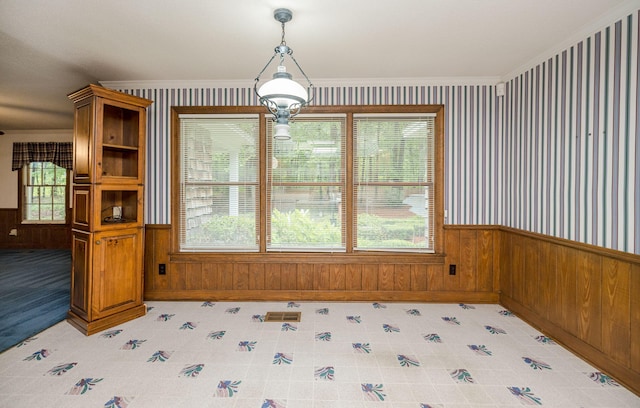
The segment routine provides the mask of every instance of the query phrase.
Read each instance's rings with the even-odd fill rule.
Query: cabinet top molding
[[[109,89],[99,85],[89,84],[89,85],[79,90],[72,92],[67,97],[75,103],[84,99],[95,96],[107,98],[115,98],[123,102],[136,106],[145,108],[152,104],[152,100],[147,99]]]

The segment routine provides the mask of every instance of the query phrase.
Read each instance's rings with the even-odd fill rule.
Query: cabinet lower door
[[[143,277],[142,244],[142,229],[138,228],[98,233],[94,234],[93,253],[93,275],[92,284],[93,288],[92,313],[92,319],[98,319],[115,314],[135,306],[142,305],[142,281]]]

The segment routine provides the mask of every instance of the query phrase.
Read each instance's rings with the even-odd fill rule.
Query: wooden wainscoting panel
[[[249,290],[264,290],[266,286],[265,279],[265,264],[261,263],[251,263],[249,266]]]
[[[282,279],[281,274],[281,264],[273,264],[269,263],[264,265],[265,269],[265,290],[281,290],[281,283]]]
[[[202,264],[202,290],[217,290],[220,286],[219,277],[217,265],[209,263],[205,263],[207,264]]]
[[[187,272],[186,269],[186,264],[182,263],[174,263],[172,266],[172,273],[170,276],[170,290],[185,290],[187,286],[186,281]]]
[[[492,230],[478,230],[476,233],[477,242],[476,257],[477,263],[475,268],[477,272],[476,281],[476,290],[481,291],[489,292],[494,290],[494,275],[493,271],[494,259],[494,236],[496,235],[496,231]]]
[[[296,290],[298,287],[297,269],[297,265],[292,263],[288,263],[284,264],[281,264],[281,290]]]
[[[346,287],[346,266],[343,264],[331,264],[329,269],[330,273],[330,290],[339,291],[344,291]]]
[[[234,273],[234,264],[225,263],[217,264],[217,268],[219,279],[220,284],[219,288],[225,290],[230,291],[234,290],[234,281],[235,277],[233,271]]]
[[[500,290],[501,282],[501,268],[504,266],[503,259],[507,257],[504,251],[504,245],[505,234],[502,230],[498,229],[493,229],[493,247],[492,255],[493,253],[492,273],[493,285],[491,291],[494,292]]]
[[[362,267],[362,291],[378,291],[378,277],[379,269],[377,264],[363,264]]]
[[[169,251],[171,235],[171,230],[169,225],[154,225],[145,225],[145,243],[144,247],[145,255],[145,265],[144,274],[145,292],[156,290],[166,290],[170,288],[171,265],[169,261]],[[165,271],[164,275],[159,275],[159,265],[164,265]]]
[[[331,287],[330,282],[330,269],[328,264],[314,264],[313,267],[313,289],[318,290],[330,290]]]
[[[392,290],[399,291],[407,291],[411,290],[411,265],[403,264],[395,265],[394,272],[394,286]]]
[[[297,269],[297,290],[314,290],[314,264],[301,263],[296,265]]]
[[[225,264],[207,263],[202,263],[203,279],[203,290],[233,290],[233,274]]]
[[[147,293],[160,290],[168,290],[171,286],[171,266],[169,260],[169,251],[171,235],[171,230],[169,225],[158,225],[154,224],[145,226],[144,259],[144,288],[145,298]],[[160,276],[159,265],[164,265],[165,274]]]
[[[602,258],[602,350],[619,363],[629,365],[631,353],[631,333],[629,329],[631,327],[630,280],[631,264],[610,258]],[[640,292],[634,295],[639,296]]]
[[[155,275],[158,274],[158,265],[159,263],[156,258],[157,257],[155,249],[157,238],[155,229],[146,227],[144,235],[144,249],[145,253],[144,258],[144,291],[150,290],[149,291],[156,289],[156,281],[158,280]]]
[[[512,299],[514,298],[512,268],[513,270],[512,253],[512,242],[514,234],[507,232],[501,232],[500,249],[502,256],[499,261],[500,265],[499,271],[500,271],[498,280],[499,284],[498,288],[502,296]]]
[[[445,290],[444,280],[445,270],[448,270],[448,266],[438,265],[426,265],[427,282],[426,283],[428,292],[429,291],[437,292]]]
[[[456,265],[457,269],[460,265],[460,229],[445,229],[445,260],[443,277],[443,290],[452,291],[457,291],[460,286],[460,276],[458,270],[455,275],[449,275],[449,269],[450,265]]]
[[[465,291],[473,291],[477,290],[477,244],[477,230],[461,230],[460,233],[459,244],[460,242],[459,257],[460,261],[457,267],[458,281],[458,290]]]
[[[631,269],[630,276],[630,311],[630,362],[631,369],[640,374],[640,295],[640,268],[640,264],[634,264]]]
[[[249,264],[245,264],[235,263],[233,266],[233,285],[232,290],[249,290]]]
[[[377,289],[379,290],[390,291],[394,290],[395,269],[393,264],[383,264],[379,265],[378,272],[378,278]]]
[[[427,271],[428,265],[417,264],[410,266],[410,291],[427,291]]]
[[[197,290],[202,288],[203,282],[202,264],[195,264],[189,263],[184,265],[185,281],[184,285],[185,285],[184,289],[191,290]]]
[[[550,319],[550,315],[557,312],[556,301],[554,294],[556,287],[556,247],[547,242],[539,242],[538,245],[539,252],[533,262],[539,263],[538,274],[538,283],[540,290],[536,297],[536,312],[542,315],[547,319]]]
[[[564,246],[557,246],[557,265],[554,296],[556,300],[556,309],[559,313],[554,323],[563,328],[576,337],[578,336],[578,311],[576,265],[578,253],[576,249]]]
[[[536,312],[540,311],[539,301],[540,297],[538,290],[532,290],[540,285],[540,260],[542,257],[540,253],[540,244],[538,241],[531,238],[526,237],[522,239],[522,247],[524,260],[523,263],[524,269],[523,267],[522,285],[520,285],[521,301],[525,304],[531,305],[531,306]]]
[[[344,266],[346,271],[345,282],[345,290],[350,291],[358,291],[362,290],[362,264],[348,264]]]
[[[509,273],[511,280],[511,297],[515,300],[524,304],[524,293],[526,290],[526,282],[525,275],[526,271],[525,248],[524,237],[516,235],[513,235],[511,241],[511,255],[510,253],[511,263]]]
[[[594,254],[585,252],[581,252],[577,259],[577,291],[578,309],[579,307],[578,320],[578,336],[583,340],[597,349],[601,349],[602,345],[602,312],[601,308],[602,268],[602,261],[601,256]]]

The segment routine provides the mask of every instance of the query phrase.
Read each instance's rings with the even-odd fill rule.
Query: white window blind
[[[267,194],[267,249],[273,251],[283,250],[290,251],[345,251],[345,203],[343,199],[345,188],[345,137],[346,117],[342,115],[299,115],[290,125],[291,139],[285,141],[273,139],[273,122],[267,118],[267,173],[268,177]]]
[[[354,248],[360,250],[400,250],[434,252],[434,196],[433,191],[435,171],[434,115],[420,115],[396,114],[390,115],[354,115],[353,127],[354,141],[354,196],[355,216],[353,220],[354,238]]]
[[[181,251],[257,251],[259,247],[259,174],[258,170],[259,154],[259,115],[198,115],[197,117],[181,116],[180,125],[180,203],[179,238]]]

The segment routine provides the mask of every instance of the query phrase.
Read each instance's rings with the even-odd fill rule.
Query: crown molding
[[[355,87],[378,86],[460,86],[488,85],[493,86],[500,82],[501,78],[497,76],[489,77],[447,77],[403,78],[374,78],[340,79],[327,78],[312,80],[314,87]],[[191,88],[253,88],[253,81],[249,80],[129,80],[127,81],[98,81],[102,86],[112,89],[158,89]]]
[[[598,32],[633,13],[638,12],[640,8],[640,0],[628,0],[620,4],[590,23],[584,26],[578,31],[563,41],[555,45],[555,46],[532,58],[524,64],[503,76],[501,80],[505,82],[510,80],[539,65],[543,62],[559,54]]]

